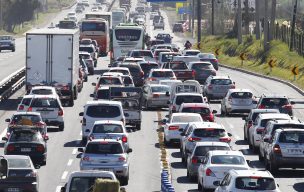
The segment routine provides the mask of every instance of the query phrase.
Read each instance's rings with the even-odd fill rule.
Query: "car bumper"
[[[169,99],[168,100],[164,100],[150,99],[152,100],[148,100],[148,105],[151,107],[162,107],[167,108],[170,106],[166,103],[168,103]]]
[[[0,45],[0,50],[10,50],[16,48],[14,46],[10,45]]]
[[[207,93],[208,97],[212,99],[223,99],[225,97],[226,93]]]
[[[21,153],[16,152],[16,153],[7,152],[4,154],[9,155],[26,155],[30,157],[34,165],[36,164],[40,164],[46,161],[47,157],[47,153],[41,154],[27,154],[23,153],[19,152]]]
[[[252,109],[255,107],[251,105],[245,106],[240,106],[232,105],[228,107],[227,106],[227,111],[231,113],[250,113],[251,109]]]
[[[134,125],[141,124],[141,120],[133,119],[126,119],[126,125]]]
[[[169,130],[165,132],[165,137],[166,141],[169,141],[167,142],[172,141],[179,142],[181,137],[180,133],[177,129],[177,131],[169,131]]]
[[[60,119],[58,120],[54,120],[44,119],[44,121],[47,125],[48,126],[59,126],[64,124],[64,121]]]
[[[278,167],[285,168],[304,168],[304,157],[284,157],[276,155],[274,157],[274,162]]]
[[[80,170],[99,170],[112,171],[117,177],[121,177],[128,176],[129,172],[129,166],[127,164],[122,166],[109,166],[93,165],[89,165],[80,163]]]
[[[254,147],[258,147],[257,148],[260,146],[261,140],[261,136],[259,135],[254,135],[254,144],[253,142]]]
[[[38,192],[38,183],[36,182],[30,182],[18,181],[20,182],[15,182],[1,183],[0,186],[0,192],[21,191],[20,192],[26,191],[27,192]]]

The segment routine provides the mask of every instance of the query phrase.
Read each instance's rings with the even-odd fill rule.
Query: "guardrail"
[[[161,192],[175,192],[175,191],[171,182],[170,183],[169,174],[167,170],[162,170],[161,175]]]
[[[14,93],[20,88],[24,85],[25,79],[25,67],[22,67],[22,68],[15,72],[10,75],[4,79],[0,82],[0,102],[9,97]]]

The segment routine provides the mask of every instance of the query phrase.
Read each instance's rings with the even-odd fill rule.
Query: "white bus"
[[[110,12],[90,12],[85,14],[85,19],[92,19],[99,18],[104,19],[108,21],[108,25],[109,29],[112,29],[112,13]]]
[[[144,38],[145,32],[142,26],[140,26],[133,24],[120,24],[113,29],[112,40],[113,38],[112,50],[112,54],[111,59],[115,59],[121,56],[123,56],[127,55],[129,51],[131,51],[135,49],[144,49]]]

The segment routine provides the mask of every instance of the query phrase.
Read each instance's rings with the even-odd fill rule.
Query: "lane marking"
[[[68,171],[64,171],[62,175],[61,180],[65,180],[68,174]]]
[[[67,166],[71,166],[73,162],[73,159],[69,159],[68,164],[67,162]]]
[[[58,186],[57,185],[56,190],[55,192],[60,192],[61,191],[61,187],[63,186]]]
[[[74,148],[72,152],[72,153],[74,156],[77,152],[77,148]]]

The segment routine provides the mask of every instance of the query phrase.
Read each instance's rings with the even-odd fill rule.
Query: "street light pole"
[[[214,24],[215,16],[215,12],[214,14],[215,10],[214,11],[215,7],[215,2],[216,1],[212,0],[212,14],[211,18],[212,16],[211,21],[211,34],[214,35],[215,34],[214,29]]]
[[[197,0],[197,38],[198,48],[200,48],[201,37],[202,33],[201,34],[202,23],[201,25],[202,14],[201,10],[202,2],[201,0]]]

